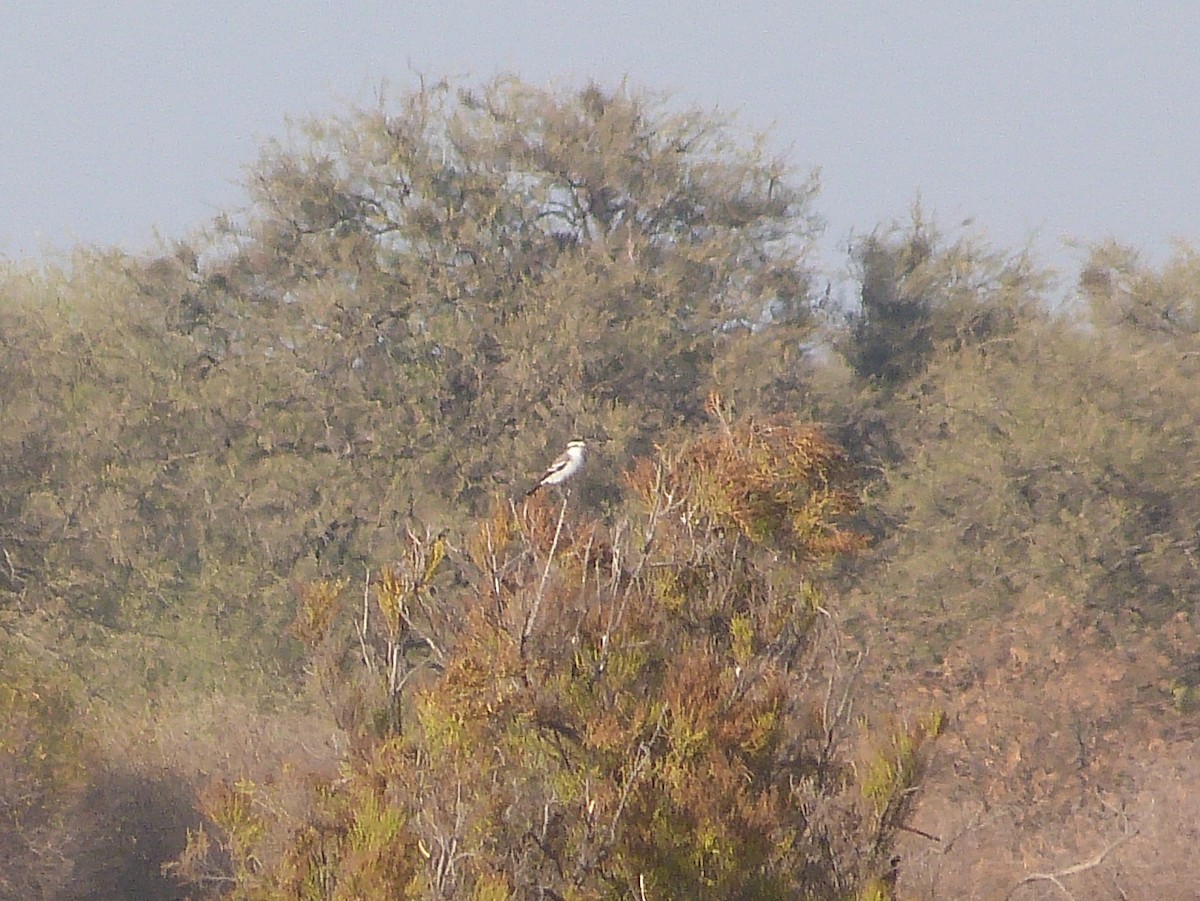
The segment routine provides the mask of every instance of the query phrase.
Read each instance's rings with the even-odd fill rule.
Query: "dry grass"
[[[60,897],[72,901],[183,899],[190,894],[162,868],[184,850],[188,831],[200,826],[196,796],[214,777],[268,779],[279,773],[284,760],[301,772],[321,771],[333,765],[339,737],[326,716],[300,712],[263,712],[246,699],[178,696],[160,700],[153,709],[139,713],[93,710],[94,723],[102,745],[96,770],[88,774],[88,787],[78,820],[69,831],[72,874]]]

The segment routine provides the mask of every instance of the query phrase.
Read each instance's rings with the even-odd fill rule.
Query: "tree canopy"
[[[739,144],[719,117],[628,89],[549,91],[504,78],[474,91],[443,84],[422,87],[384,108],[302,123],[290,144],[270,144],[248,174],[249,207],[168,255],[146,260],[84,252],[36,291],[19,273],[8,282],[3,371],[13,390],[3,498],[8,560],[0,591],[27,609],[61,603],[106,629],[210,635],[196,667],[228,665],[244,639],[259,645],[251,660],[284,667],[293,646],[284,636],[293,583],[399,554],[406,521],[456,530],[541,467],[575,434],[591,438],[596,452],[583,491],[595,506],[615,503],[617,462],[645,452],[672,429],[696,421],[719,370],[731,375],[730,394],[760,394],[804,376],[798,339],[813,329],[804,256],[815,230],[812,178],[797,179],[758,144]]]
[[[1196,805],[1170,766],[1195,767],[1186,726],[1200,704],[1197,627],[1197,253],[1185,244],[1161,267],[1112,242],[1089,248],[1077,280],[1052,295],[1033,259],[939,227],[921,212],[851,242],[849,309],[814,301],[815,183],[723,117],[625,86],[546,90],[507,77],[476,87],[431,82],[367,108],[298,123],[246,171],[246,206],[153,256],[83,249],[58,262],[0,269],[0,859],[0,897],[142,897],[232,887],[243,896],[653,896],[673,889],[692,897],[893,896],[894,882],[916,893],[993,890],[1040,852],[1066,806],[1085,818],[1136,814],[1079,785],[1167,798],[1183,823]],[[520,501],[529,480],[576,435],[594,451],[570,489]],[[1159,897],[1192,883],[1191,847],[1157,857],[1181,868],[1154,874]],[[1184,842],[1158,819],[1155,852]]]

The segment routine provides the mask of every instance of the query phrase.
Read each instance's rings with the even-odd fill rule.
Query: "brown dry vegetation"
[[[216,781],[201,798],[210,826],[193,836],[175,871],[217,894],[232,877],[237,897],[622,897],[669,894],[698,898],[875,897],[922,745],[937,722],[898,732],[857,776],[843,748],[847,727],[843,670],[807,572],[861,542],[836,522],[855,506],[843,457],[818,431],[776,419],[730,424],[638,468],[628,478],[635,505],[628,524],[614,532],[545,498],[497,509],[470,538],[460,580],[440,571],[455,557],[444,539],[410,535],[410,552],[363,591],[326,583],[307,592],[297,623],[334,716],[355,742],[336,776],[280,788],[246,779]]]
[[[904,839],[901,888],[913,897],[1014,897],[1143,898],[1196,896],[1187,850],[1195,836],[1196,669],[1197,522],[1196,434],[1196,302],[1200,289],[1194,255],[1183,253],[1163,274],[1149,272],[1127,250],[1098,248],[1080,285],[1083,308],[1058,317],[1030,314],[1016,327],[933,356],[889,398],[895,459],[883,463],[872,492],[882,536],[864,570],[856,567],[845,608],[851,632],[872,645],[869,700],[885,690],[948,710],[950,727],[936,748],[913,822],[940,842],[909,835]],[[1054,874],[1080,864],[1091,865],[1058,879],[1020,882],[1032,873]]]
[[[539,897],[1199,898],[1192,863],[1200,818],[1200,538],[1196,423],[1200,421],[1200,258],[1185,246],[1160,270],[1120,246],[1093,247],[1067,303],[1051,307],[1045,278],[1027,257],[941,234],[920,214],[853,247],[860,303],[819,316],[805,256],[815,232],[814,183],[736,138],[716,117],[627,91],[548,92],[507,79],[470,91],[430,85],[381,110],[304,124],[290,145],[269,145],[248,179],[250,207],[157,259],[84,251],[58,267],[5,269],[0,293],[0,898]],[[511,505],[506,498],[574,433],[592,441],[590,464],[571,492]]]

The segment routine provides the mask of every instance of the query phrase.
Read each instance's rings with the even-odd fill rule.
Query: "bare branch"
[[[361,654],[364,665],[368,672],[374,673],[375,665],[366,643],[369,621],[369,606],[370,572],[368,567],[365,575],[363,599],[363,610],[361,623],[355,620],[355,626],[359,641]]]
[[[565,516],[567,501],[570,493],[564,492],[563,500],[559,515],[553,540],[547,558],[537,593],[535,597],[521,634],[520,647],[520,654],[524,656],[526,642],[531,633],[538,615],[546,586],[550,569],[558,544]]]
[[[1139,830],[1135,830],[1126,833],[1091,858],[1085,861],[1052,873],[1037,873],[1029,874],[1013,886],[1005,897],[1006,901],[1013,896],[1020,887],[1036,881],[1048,881],[1057,887],[1069,898],[1074,899],[1074,895],[1058,880],[1087,871],[1101,864],[1109,853],[1138,835]]]

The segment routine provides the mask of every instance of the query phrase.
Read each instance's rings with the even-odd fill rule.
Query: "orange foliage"
[[[291,836],[255,884],[270,887],[260,897],[284,897],[306,885],[368,886],[382,897],[605,897],[782,898],[850,895],[880,873],[880,855],[895,824],[881,822],[836,749],[844,724],[825,702],[841,675],[826,646],[813,567],[862,542],[842,521],[856,506],[849,469],[839,450],[816,429],[779,418],[730,424],[723,414],[716,430],[634,467],[627,479],[644,512],[611,528],[575,515],[567,498],[499,506],[466,543],[470,556],[454,564],[474,579],[466,590],[438,580],[431,543],[410,532],[413,549],[379,586],[410,618],[417,596],[433,608],[419,619],[438,655],[403,658],[407,674],[389,697],[392,729],[360,738],[338,784],[312,792],[310,809],[274,825]],[[325,678],[351,678],[355,656],[350,652]],[[387,839],[391,865],[374,852]],[[236,821],[234,804],[217,823]],[[312,897],[348,897],[342,888]]]

